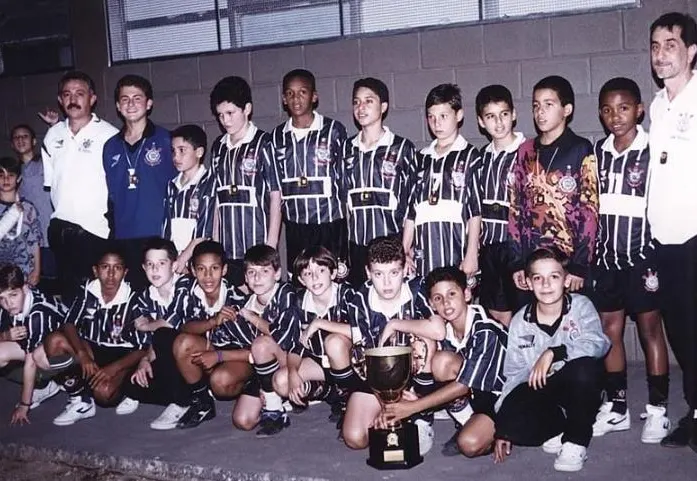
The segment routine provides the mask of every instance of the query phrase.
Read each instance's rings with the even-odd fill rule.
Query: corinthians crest
[[[646,291],[650,292],[654,292],[658,291],[659,287],[659,281],[658,276],[656,272],[649,268],[647,271],[646,275],[643,276],[644,282],[644,287]]]

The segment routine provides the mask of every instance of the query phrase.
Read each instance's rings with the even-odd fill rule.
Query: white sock
[[[268,411],[283,411],[282,402],[282,398],[275,392],[270,392],[262,391],[265,400],[264,405],[264,409]]]

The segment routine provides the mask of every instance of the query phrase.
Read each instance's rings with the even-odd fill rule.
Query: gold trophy
[[[412,372],[412,347],[387,346],[369,349],[365,350],[354,358],[360,362],[353,364],[358,374],[370,387],[382,404],[397,403],[401,398],[403,390],[407,387]],[[388,429],[369,428],[369,456],[367,464],[377,469],[383,470],[394,469],[408,469],[421,463],[424,459],[420,454],[417,426],[408,420],[394,424]]]

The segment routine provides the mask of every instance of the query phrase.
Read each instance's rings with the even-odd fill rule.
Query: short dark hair
[[[208,254],[216,256],[219,258],[221,263],[225,263],[225,252],[223,246],[218,242],[210,240],[204,240],[197,245],[194,249],[191,256],[190,263],[193,267],[197,262],[200,257]]]
[[[617,91],[625,92],[632,96],[637,104],[642,103],[640,87],[636,83],[636,82],[628,78],[622,77],[616,77],[607,81],[601,88],[598,99],[599,107],[601,107],[604,96],[612,92],[619,92]]]
[[[248,104],[252,104],[252,98],[251,89],[246,80],[238,76],[228,76],[217,82],[210,94],[210,106],[212,114],[217,117],[216,107],[224,102],[228,102],[232,103],[242,110]]]
[[[449,104],[453,110],[458,111],[462,109],[462,97],[460,88],[456,85],[451,83],[444,83],[432,88],[427,95],[425,103],[426,112],[432,105]]]
[[[0,265],[0,293],[12,289],[22,288],[25,284],[25,280],[24,275],[20,267],[14,264],[8,263]]]
[[[169,260],[173,262],[177,260],[178,256],[178,252],[176,248],[174,243],[170,240],[158,237],[151,237],[145,241],[142,253],[142,261],[144,264],[146,257],[148,251],[155,250],[163,250],[167,252],[167,256]]]
[[[85,82],[88,86],[89,90],[94,94],[96,94],[96,89],[95,84],[92,78],[86,73],[82,71],[77,70],[73,70],[65,73],[59,81],[58,90],[59,95],[67,82],[75,80]]]
[[[382,81],[373,77],[360,78],[354,82],[352,93],[352,99],[360,88],[367,88],[377,95],[381,103],[389,103],[389,91],[387,85]],[[386,115],[386,112],[383,116],[383,119]]]
[[[278,251],[274,248],[265,244],[259,244],[249,248],[245,253],[243,260],[243,266],[245,270],[250,266],[267,266],[271,265],[275,271],[279,270],[281,267],[281,260]]]
[[[323,246],[319,245],[313,245],[303,250],[295,259],[293,265],[293,272],[295,276],[300,277],[302,271],[308,267],[311,261],[312,261],[321,266],[327,267],[331,271],[335,271],[338,267],[337,261],[333,253]]]
[[[202,162],[205,157],[205,153],[207,149],[207,136],[204,130],[200,126],[193,124],[188,124],[177,127],[170,134],[170,139],[181,138],[195,149],[202,147],[204,151],[204,156],[202,156],[200,162]]]
[[[366,264],[369,268],[371,264],[376,263],[386,264],[395,261],[399,262],[403,266],[406,261],[406,257],[402,243],[400,238],[394,234],[390,236],[382,236],[372,239],[367,246],[367,257]]]
[[[145,94],[146,98],[152,100],[153,98],[153,90],[151,82],[147,79],[141,76],[133,74],[127,74],[119,79],[114,90],[114,99],[117,104],[119,100],[122,87],[135,87],[141,90]]]
[[[686,47],[697,44],[697,24],[694,18],[688,14],[677,12],[671,12],[662,15],[650,25],[650,39],[657,28],[664,28],[672,32],[675,27],[680,27],[681,30],[680,35]],[[697,56],[696,54],[691,63],[691,68],[694,68],[697,61]]]
[[[440,282],[447,281],[456,283],[463,291],[468,288],[468,282],[467,275],[456,266],[447,266],[445,267],[440,267],[435,269],[428,274],[425,280],[425,285],[427,296],[430,297],[432,288]]]
[[[476,113],[478,117],[482,117],[484,108],[490,103],[505,102],[512,111],[514,107],[511,91],[506,87],[499,84],[492,84],[494,85],[489,85],[481,89],[476,96],[475,105]]]
[[[291,80],[296,79],[301,79],[307,82],[310,86],[312,91],[315,92],[316,90],[316,80],[314,75],[309,71],[305,69],[294,69],[285,74],[282,81],[282,87],[284,92]]]
[[[11,141],[14,136],[16,131],[22,129],[26,130],[29,134],[31,138],[31,140],[35,140],[36,138],[36,134],[33,128],[27,124],[17,124],[12,127],[10,131],[10,139]]]
[[[0,170],[3,170],[11,174],[15,174],[17,177],[21,176],[22,168],[22,161],[17,158],[8,156],[0,157]]]
[[[104,244],[95,260],[94,264],[95,268],[107,255],[114,255],[120,258],[121,262],[126,266],[126,258],[124,250],[118,242],[111,240],[107,240]]]
[[[554,246],[549,246],[547,247],[538,248],[529,255],[526,261],[525,268],[525,274],[528,278],[532,272],[532,265],[537,261],[549,259],[557,261],[563,268],[566,271],[570,261],[568,256],[565,254],[558,248]]]
[[[573,88],[568,80],[563,77],[555,75],[552,75],[544,78],[537,82],[533,88],[533,92],[544,89],[549,89],[556,92],[562,106],[570,105],[575,106],[575,97]]]

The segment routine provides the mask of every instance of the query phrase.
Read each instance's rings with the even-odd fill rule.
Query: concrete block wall
[[[636,80],[648,105],[656,88],[651,78],[648,52],[650,23],[663,12],[682,11],[697,15],[697,0],[643,0],[640,8],[432,29],[388,35],[345,39],[243,52],[191,56],[168,60],[153,60],[94,70],[94,65],[105,65],[105,58],[89,58],[90,49],[81,49],[77,67],[87,69],[99,86],[98,114],[118,124],[113,105],[113,88],[118,78],[127,73],[138,73],[152,80],[155,91],[154,121],[170,128],[183,123],[197,123],[205,128],[211,139],[220,133],[207,99],[211,88],[223,76],[235,74],[248,78],[253,90],[255,123],[263,129],[270,129],[285,120],[280,97],[282,75],[292,68],[305,67],[317,76],[320,111],[343,122],[351,133],[355,131],[351,110],[352,83],[359,77],[376,76],[387,83],[391,97],[390,112],[386,122],[392,130],[412,139],[420,147],[431,141],[424,121],[423,102],[429,89],[442,82],[456,82],[462,89],[465,105],[463,135],[478,146],[486,142],[478,129],[474,113],[474,98],[480,88],[491,83],[502,83],[512,91],[518,111],[518,128],[530,137],[535,133],[530,113],[532,85],[546,75],[559,74],[568,78],[574,86],[577,100],[572,128],[579,134],[595,139],[603,135],[597,112],[597,94],[603,83],[614,76],[623,75]],[[34,125],[41,136],[45,129],[35,112],[56,103],[56,87],[60,72],[21,78],[0,78],[0,132],[7,132],[11,125],[22,122]],[[627,346],[631,358],[641,357],[633,326],[629,324]],[[8,153],[8,143],[4,135],[0,152]]]

